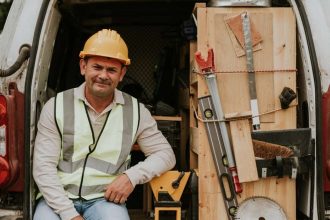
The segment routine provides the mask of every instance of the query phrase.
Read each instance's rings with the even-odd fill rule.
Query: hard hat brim
[[[111,57],[107,55],[98,54],[94,53],[86,53],[83,51],[81,51],[79,55],[79,56],[81,59],[85,59],[87,57],[96,56],[109,58],[114,59],[119,61],[125,65],[130,65],[131,62],[130,59],[125,59],[127,60],[116,58],[118,57]]]

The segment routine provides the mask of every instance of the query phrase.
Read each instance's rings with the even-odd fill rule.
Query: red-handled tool
[[[236,193],[241,193],[242,189],[239,180],[234,159],[231,146],[227,129],[225,122],[223,121],[224,117],[219,94],[215,72],[214,57],[213,49],[208,49],[208,56],[206,60],[202,59],[200,51],[195,53],[195,58],[198,65],[202,72],[205,77],[214,107],[215,112],[218,120],[218,125],[220,129],[220,135],[223,143],[220,147],[224,148],[224,155],[221,156],[224,158],[226,158],[227,164],[225,162],[224,164],[229,170],[232,177],[235,190]],[[219,172],[218,175],[222,175]]]

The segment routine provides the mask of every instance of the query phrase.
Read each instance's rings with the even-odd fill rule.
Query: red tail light
[[[8,95],[0,94],[0,190],[3,191],[22,192],[24,188],[24,95],[20,92],[19,92],[15,83],[10,83],[8,89]]]
[[[6,185],[10,179],[10,171],[8,159],[8,151],[7,147],[8,147],[7,143],[8,135],[7,129],[8,127],[7,102],[6,97],[2,95],[0,95],[0,187]]]
[[[5,96],[1,95],[0,98],[0,126],[6,125],[7,121],[7,102]]]
[[[6,160],[2,157],[0,157],[0,186],[6,185],[8,182],[10,178],[10,174],[9,165],[7,161],[8,160]]]

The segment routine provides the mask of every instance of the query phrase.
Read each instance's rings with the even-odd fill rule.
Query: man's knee
[[[88,210],[86,210],[84,214],[84,218],[87,220],[92,220],[96,219],[105,220],[113,219],[120,220],[130,220],[127,209],[125,205],[121,205],[106,201],[107,200],[96,201]]]

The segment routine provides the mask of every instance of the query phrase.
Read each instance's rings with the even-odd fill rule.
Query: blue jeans
[[[98,198],[98,199],[82,201],[83,200],[74,200],[74,205],[78,213],[83,216],[85,220],[130,220],[127,209],[125,204],[117,204],[107,201],[103,198]],[[34,220],[60,220],[60,218],[47,204],[43,198],[38,202],[33,219]]]

